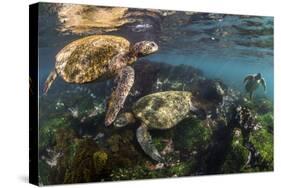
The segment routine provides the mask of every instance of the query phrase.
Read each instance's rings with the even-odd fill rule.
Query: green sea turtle
[[[199,110],[192,105],[193,98],[191,92],[183,91],[165,91],[151,94],[143,97],[138,100],[132,107],[132,112],[126,112],[119,115],[116,120],[113,124],[117,127],[122,127],[130,123],[135,123],[137,118],[141,123],[140,127],[137,128],[136,135],[138,141],[143,151],[153,159],[159,162],[163,162],[163,157],[159,153],[155,146],[152,143],[152,139],[149,133],[149,129],[158,129],[162,130],[169,129],[177,125],[181,121],[189,116],[193,112],[198,112]]]
[[[249,93],[250,97],[251,100],[253,96],[253,92],[258,89],[259,85],[261,84],[263,87],[264,91],[266,91],[266,84],[265,80],[262,76],[261,73],[256,73],[258,74],[250,75],[249,75],[244,78],[245,88],[247,93]]]
[[[107,111],[105,119],[105,125],[108,126],[114,121],[118,113],[122,107],[129,92],[134,82],[134,69],[130,65],[136,61],[140,57],[148,55],[157,51],[158,47],[156,43],[152,41],[141,41],[131,46],[129,41],[122,37],[109,35],[93,35],[76,40],[65,46],[56,56],[55,68],[49,75],[45,83],[44,91],[45,95],[58,75],[65,81],[69,83],[77,83],[79,84],[92,82],[94,81],[110,79],[115,77],[115,81],[117,85],[111,95],[107,105]]]

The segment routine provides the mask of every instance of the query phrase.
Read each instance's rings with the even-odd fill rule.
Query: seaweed
[[[176,149],[180,149],[183,153],[190,154],[191,152],[195,152],[197,153],[201,151],[206,149],[210,141],[212,133],[211,129],[208,127],[201,121],[197,119],[193,118],[188,118],[176,126],[174,141],[175,141],[175,145]]]
[[[273,135],[266,129],[267,128],[263,126],[257,130],[253,131],[250,135],[249,141],[252,143],[260,157],[259,159],[259,163],[258,163],[255,165],[259,167],[259,169],[264,171],[267,170],[273,170]]]
[[[184,176],[189,174],[190,169],[191,169],[193,164],[191,163],[186,163],[182,162],[182,163],[179,162],[167,167],[163,167],[159,166],[158,168],[154,169],[150,169],[149,165],[145,164],[141,165],[137,165],[133,167],[125,168],[117,168],[113,170],[110,176],[114,181],[119,180],[130,180],[143,179],[160,178],[179,177]]]
[[[135,137],[135,133],[134,131],[129,129],[130,130],[120,130],[119,132],[115,133],[109,137],[106,141],[106,144],[108,149],[110,153],[110,162],[111,166],[115,168],[122,167],[130,167],[138,164],[145,160],[143,158],[144,154],[142,152],[140,147],[139,147]]]
[[[227,154],[224,162],[222,166],[221,171],[223,173],[234,173],[243,172],[245,168],[248,164],[246,163],[249,163],[249,159],[250,151],[244,146],[244,142],[241,130],[236,128],[235,130],[234,128],[233,135],[231,145]]]
[[[105,174],[109,173],[107,169],[108,160],[108,156],[106,152],[106,151],[101,150],[91,139],[80,139],[79,141],[78,139],[74,150],[74,154],[72,160],[70,157],[69,161],[69,165],[66,169],[64,177],[64,183],[79,183],[83,182],[102,181],[107,175]]]
[[[44,153],[44,152],[46,149],[51,147],[54,146],[55,142],[55,135],[58,129],[61,128],[69,127],[70,124],[66,118],[62,117],[60,117],[56,118],[50,119],[42,123],[39,128],[39,153]]]

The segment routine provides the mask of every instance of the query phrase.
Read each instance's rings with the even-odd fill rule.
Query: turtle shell
[[[256,90],[257,90],[259,85],[258,86],[259,82],[260,81],[253,79],[255,78],[251,79],[247,81],[245,87],[247,92],[252,92]]]
[[[115,36],[109,35],[95,35],[93,36],[89,36],[72,42],[63,48],[56,56],[56,63],[55,67],[57,72],[66,82],[75,83],[85,83],[94,81],[100,78],[109,76],[109,69],[110,63],[114,56],[120,53],[129,52],[130,42],[122,37]]]
[[[148,95],[140,99],[134,104],[133,108],[133,112],[136,118],[140,119],[143,122],[150,128],[159,129],[168,129],[178,124],[182,120],[187,117],[190,110],[191,93],[182,91],[167,91],[165,92],[160,92]]]

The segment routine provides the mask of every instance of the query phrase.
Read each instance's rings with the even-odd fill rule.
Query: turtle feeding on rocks
[[[136,120],[140,120],[141,124],[137,129],[136,134],[137,140],[144,152],[148,155],[153,159],[159,162],[165,161],[156,148],[152,143],[152,139],[149,130],[152,129],[158,129],[162,130],[169,129],[177,125],[181,121],[186,118],[190,116],[192,111],[193,112],[197,113],[201,111],[192,105],[193,100],[192,93],[187,91],[166,91],[164,92],[159,92],[144,96],[137,101],[132,107],[132,112],[126,112],[121,114],[117,117],[115,122],[113,123],[115,127],[122,127],[127,125],[127,124],[136,122]]]
[[[122,107],[129,92],[134,82],[134,70],[130,65],[134,63],[139,57],[145,56],[155,52],[158,50],[158,45],[152,41],[141,41],[133,45],[126,39],[122,37],[110,35],[93,35],[76,40],[65,46],[56,56],[56,61],[54,70],[49,75],[45,83],[44,91],[45,95],[58,75],[66,82],[80,84],[92,82],[100,80],[106,80],[111,78],[115,78],[116,85],[117,85],[111,95],[107,105],[107,111],[105,119],[105,125],[108,126],[114,121],[118,113]]]

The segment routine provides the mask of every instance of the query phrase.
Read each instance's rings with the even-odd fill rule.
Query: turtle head
[[[257,73],[255,77],[256,77],[256,80],[258,80],[262,78],[262,77],[261,73]]]
[[[115,119],[117,120],[113,123],[115,127],[123,127],[127,126],[127,125],[135,122],[136,121],[133,114],[129,112],[126,112],[121,114]]]
[[[133,46],[133,50],[137,57],[142,57],[153,53],[157,51],[158,51],[158,46],[155,42],[151,41],[140,41],[142,42],[138,42]]]
[[[190,101],[189,102],[190,109],[191,113],[195,115],[198,118],[202,120],[206,119],[206,112],[204,108],[203,108],[201,104],[200,106],[200,102],[196,97],[192,97]]]

